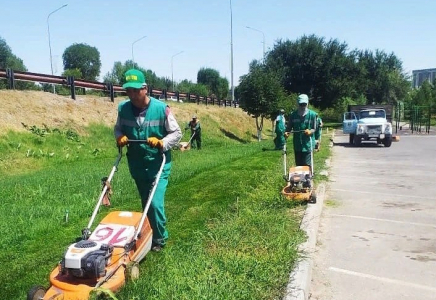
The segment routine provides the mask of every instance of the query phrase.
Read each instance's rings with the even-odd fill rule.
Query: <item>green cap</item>
[[[125,78],[126,82],[123,86],[124,90],[125,89],[129,88],[140,89],[146,86],[145,78],[144,74],[140,71],[135,69],[129,69],[125,74]]]

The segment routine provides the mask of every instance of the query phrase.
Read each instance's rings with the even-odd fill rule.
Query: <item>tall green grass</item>
[[[234,140],[222,137],[204,135],[204,150],[173,151],[173,166],[166,197],[166,209],[170,236],[167,247],[161,253],[150,253],[140,265],[141,275],[139,280],[124,287],[117,295],[118,299],[281,299],[289,274],[298,257],[297,246],[306,238],[299,228],[303,206],[281,198],[280,192],[285,183],[282,177],[282,151],[262,151],[262,148],[273,148],[272,140],[248,143],[242,142],[244,137]],[[4,155],[0,164],[2,168],[0,184],[0,230],[2,234],[0,242],[0,277],[2,284],[1,296],[5,299],[23,299],[32,285],[37,284],[48,286],[48,275],[61,258],[67,246],[75,240],[88,222],[101,188],[100,178],[108,175],[117,154],[110,128],[95,125],[88,128],[87,134],[70,141],[64,133],[52,133],[42,136],[32,133],[10,133],[0,143],[0,150]],[[140,200],[123,158],[113,181],[112,207],[100,209],[99,219],[112,210],[140,210]],[[316,167],[320,168],[329,154],[326,137],[320,152],[315,155]],[[292,154],[288,153],[289,165],[293,162]],[[27,156],[29,148],[36,154]],[[52,155],[36,155],[39,153],[55,153]]]

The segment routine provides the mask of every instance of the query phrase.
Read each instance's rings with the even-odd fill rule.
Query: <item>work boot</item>
[[[155,252],[159,252],[164,249],[162,248],[165,246],[158,244],[156,244],[151,247],[151,251]]]

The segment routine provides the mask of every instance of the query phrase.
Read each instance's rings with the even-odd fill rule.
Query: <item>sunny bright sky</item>
[[[50,13],[63,5],[69,4],[51,15],[49,19],[51,44],[55,76],[63,72],[62,57],[63,51],[74,43],[85,43],[99,49],[102,65],[100,79],[111,70],[115,61],[124,62],[132,57],[132,43],[135,62],[145,68],[153,70],[158,76],[171,78],[173,70],[174,81],[188,79],[195,82],[198,70],[204,66],[218,70],[223,77],[231,79],[230,48],[231,38],[230,13],[232,8],[233,16],[233,34],[234,86],[238,85],[239,77],[247,73],[249,63],[254,59],[261,59],[263,51],[262,39],[264,34],[266,50],[272,49],[277,39],[294,40],[304,35],[314,34],[327,39],[334,38],[347,43],[350,49],[381,49],[388,53],[392,52],[403,61],[403,69],[409,73],[416,69],[436,68],[436,0],[307,0],[303,1],[289,0],[232,0],[232,6],[229,0],[150,0],[146,1],[112,0],[14,0],[1,4],[1,26],[0,35],[11,48],[13,53],[22,59],[30,72],[51,74],[47,19]]]

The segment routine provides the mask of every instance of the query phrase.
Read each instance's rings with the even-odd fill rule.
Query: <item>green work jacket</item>
[[[167,135],[165,124],[166,117],[165,112],[167,105],[156,99],[150,97],[150,102],[143,121],[140,125],[133,114],[132,105],[129,99],[120,103],[118,107],[118,114],[122,131],[129,139],[136,140],[145,140],[150,137],[154,137],[161,139]],[[162,161],[162,157],[159,149],[150,147],[147,143],[131,143],[127,148],[127,156],[131,172],[135,169],[139,171],[145,168],[156,168],[158,169]],[[166,164],[171,163],[171,151],[166,151]]]
[[[317,126],[317,121],[318,115],[312,110],[308,109],[308,111],[305,116],[300,116],[297,110],[291,113],[287,127],[287,132],[294,131],[293,138],[293,145],[295,151],[304,152],[309,152],[314,149],[315,145],[315,138],[319,136],[319,129]],[[305,129],[315,130],[311,137],[306,135],[304,132]],[[312,136],[312,146],[310,143]]]

